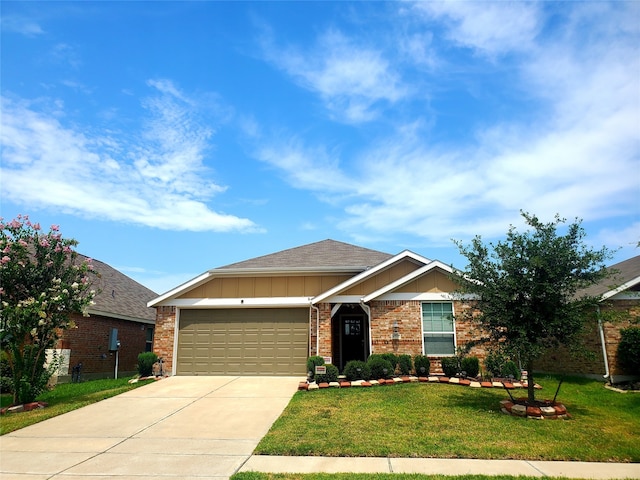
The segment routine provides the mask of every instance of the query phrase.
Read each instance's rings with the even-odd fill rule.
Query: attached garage
[[[176,373],[182,375],[305,375],[308,352],[309,312],[307,308],[238,308],[234,309],[180,309]]]

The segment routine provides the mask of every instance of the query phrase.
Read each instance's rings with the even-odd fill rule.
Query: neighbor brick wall
[[[96,315],[85,317],[75,313],[72,317],[76,327],[64,331],[58,346],[70,350],[69,370],[79,363],[83,364],[81,374],[86,377],[92,377],[113,378],[115,371],[115,353],[109,352],[108,342],[111,329],[116,327],[121,344],[118,354],[118,375],[135,374],[137,370],[137,358],[139,354],[145,351],[146,341],[146,328],[151,325]]]
[[[536,363],[536,370],[545,372],[601,375],[605,375],[605,369],[600,336],[597,326],[595,322],[587,327],[584,340],[586,349],[591,353],[591,358],[571,357],[568,350],[563,347],[555,348],[545,353],[543,357]],[[617,347],[621,338],[620,330],[633,324],[633,319],[640,317],[640,300],[615,300],[609,304],[603,305],[600,309],[605,316],[610,312],[616,312],[623,315],[614,323],[604,322],[603,327],[610,372],[613,376],[626,374],[617,362]]]
[[[163,367],[165,375],[172,373],[173,361],[174,338],[177,333],[175,331],[176,307],[171,306],[156,307],[156,323],[153,350],[164,362]]]

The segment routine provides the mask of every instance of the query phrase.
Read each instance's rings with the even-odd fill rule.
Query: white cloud
[[[30,37],[34,37],[45,33],[41,26],[34,20],[18,15],[2,15],[1,20],[1,27],[4,32],[9,32],[18,33]]]
[[[167,82],[163,82],[160,96],[151,97],[146,104],[150,119],[142,135],[113,135],[106,132],[91,134],[64,125],[60,116],[44,112],[37,103],[2,97],[3,127],[1,132],[3,197],[21,205],[54,208],[64,212],[164,229],[202,231],[254,231],[259,229],[251,220],[212,210],[206,202],[226,188],[211,181],[211,173],[202,165],[213,132],[201,125],[191,111],[189,103],[181,100],[186,97]]]
[[[498,55],[509,52],[526,50],[531,46],[540,28],[540,15],[539,6],[533,2],[464,2],[451,1],[447,2],[415,2],[414,8],[428,16],[438,19],[443,19],[450,27],[447,35],[453,42],[466,47],[472,48],[483,54],[490,56]]]
[[[381,50],[368,46],[359,45],[338,31],[329,31],[319,37],[315,46],[307,51],[294,48],[280,50],[265,42],[265,49],[270,60],[291,76],[304,87],[319,94],[336,120],[351,123],[358,123],[373,120],[379,115],[377,108],[378,103],[383,102],[393,104],[407,95],[405,88],[401,85],[399,77]]]
[[[290,156],[269,162],[285,171],[292,185],[318,192],[335,202],[338,198],[347,215],[340,226],[353,234],[385,237],[411,235],[427,239],[432,245],[449,244],[449,238],[467,238],[476,234],[491,237],[502,236],[510,224],[519,225],[521,208],[550,221],[556,212],[568,218],[580,217],[590,221],[638,216],[640,99],[637,94],[640,65],[638,28],[623,19],[637,13],[637,7],[629,3],[593,7],[576,4],[565,4],[553,19],[553,27],[544,24],[543,6],[535,3],[445,3],[419,2],[416,7],[430,11],[429,23],[434,17],[450,19],[447,48],[471,47],[489,57],[488,71],[506,55],[516,84],[512,86],[533,106],[509,117],[507,121],[479,124],[466,136],[460,136],[457,142],[441,142],[418,122],[377,137],[358,156],[357,170],[332,162],[327,171],[321,155],[303,155],[304,161],[286,161]],[[410,91],[414,86],[397,83],[398,91]],[[302,172],[313,172],[308,182],[303,179]],[[386,71],[394,71],[396,64],[385,65]],[[323,181],[312,180],[327,172]],[[329,183],[328,177],[340,180]]]

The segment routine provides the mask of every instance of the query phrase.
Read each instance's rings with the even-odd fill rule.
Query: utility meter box
[[[109,351],[116,351],[120,348],[120,343],[118,339],[118,329],[114,328],[112,328],[109,335],[109,340],[108,347]]]

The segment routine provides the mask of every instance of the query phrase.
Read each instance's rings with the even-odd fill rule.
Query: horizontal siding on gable
[[[404,276],[416,270],[422,266],[408,260],[405,260],[393,266],[354,286],[342,293],[345,295],[359,295],[363,296],[375,291]]]
[[[351,278],[349,275],[328,275],[326,276],[252,277],[228,277],[216,278],[178,297],[182,299],[197,298],[257,298],[315,296]]]

